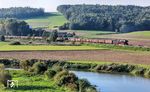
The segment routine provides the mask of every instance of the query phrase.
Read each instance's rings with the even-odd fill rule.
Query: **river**
[[[88,80],[92,85],[96,85],[97,90],[100,90],[100,92],[150,92],[150,79],[145,78],[141,77],[137,77],[128,75],[112,74],[100,73],[89,72],[77,71],[70,71],[76,74],[79,78],[84,78]]]

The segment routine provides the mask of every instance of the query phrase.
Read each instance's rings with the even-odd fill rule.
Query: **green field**
[[[147,38],[145,37],[150,38],[150,31],[140,31],[136,32],[126,33],[129,35],[144,36],[145,38]]]
[[[64,31],[67,32],[75,32],[77,36],[84,38],[99,38],[99,36],[106,35],[115,34],[115,32],[106,31],[98,30],[100,31],[96,30],[98,31],[92,30],[62,30],[63,33]],[[60,29],[60,31],[61,31],[61,30]]]
[[[142,40],[150,39],[150,31],[137,31],[137,32],[123,33],[111,33],[105,34],[101,34],[101,31],[99,34],[97,31],[97,33],[93,35],[90,33],[90,37],[95,38],[119,38],[122,39],[120,38],[125,39],[135,39],[133,40],[137,39],[136,40],[142,39],[140,40],[144,39]],[[84,35],[82,36],[84,37],[88,36],[86,35],[88,34]]]
[[[0,42],[0,51],[21,51],[36,50],[95,50],[102,49],[104,48],[100,48],[88,46],[59,46],[45,45],[9,45],[9,43],[5,42]]]
[[[13,80],[17,80],[18,82],[19,87],[6,89],[4,88],[0,88],[0,92],[23,92],[21,91],[26,92],[69,92],[67,88],[63,87],[61,87],[57,86],[54,82],[54,80],[47,80],[44,75],[29,76],[26,74],[25,74],[23,70],[12,71],[12,69],[10,72],[13,78]]]
[[[24,20],[28,23],[29,23],[29,25],[33,28],[44,27],[49,28],[53,28],[54,26],[58,26],[62,25],[67,22],[66,18],[62,15],[58,13],[53,13],[49,14],[46,14],[46,15],[42,17],[38,17]]]

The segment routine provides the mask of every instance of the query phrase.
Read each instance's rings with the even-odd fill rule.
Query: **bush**
[[[5,36],[3,35],[0,36],[0,41],[5,41]]]
[[[92,86],[88,80],[84,79],[80,79],[79,81],[78,79],[79,92],[97,92],[95,88],[95,87]]]
[[[57,73],[63,70],[63,68],[61,66],[55,65],[52,67],[52,70],[56,71]]]
[[[56,80],[57,78],[56,84],[59,86],[65,86],[71,89],[71,90],[76,92],[78,89],[77,81],[78,79],[75,74],[67,72],[68,71],[63,71],[58,74]]]
[[[2,83],[6,88],[7,86],[7,80],[11,80],[12,79],[11,75],[7,72],[5,72],[4,68],[5,70],[5,68],[3,64],[0,64],[0,83]]]
[[[33,64],[32,69],[35,74],[43,74],[47,69],[47,67],[44,63],[40,62],[35,62],[37,63]]]
[[[20,45],[22,44],[18,41],[13,41],[15,42],[12,42],[8,45]]]
[[[68,74],[69,72],[66,70],[64,70],[56,74],[55,79],[57,81],[63,76]]]
[[[146,71],[144,75],[149,78],[150,78],[150,69],[146,70]]]
[[[26,70],[30,70],[28,69],[33,66],[34,62],[35,63],[39,61],[36,59],[30,59],[32,60],[28,60],[22,61],[21,60],[20,65],[24,70],[28,71]]]
[[[85,92],[97,92],[96,88],[92,87],[89,87],[85,89]]]
[[[1,71],[0,74],[0,81],[6,88],[7,86],[7,80],[11,80],[12,78],[12,76],[7,72]]]
[[[4,70],[4,68],[5,68],[3,64],[0,64],[0,72]]]
[[[139,75],[144,75],[144,74],[146,70],[147,69],[141,68],[136,68],[138,69],[134,69],[132,72],[132,74]]]
[[[56,72],[56,71],[49,69],[47,71],[46,70],[44,74],[47,79],[53,78],[55,76]]]

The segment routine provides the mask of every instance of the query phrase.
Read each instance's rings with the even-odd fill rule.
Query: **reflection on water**
[[[102,92],[150,92],[150,79],[143,78],[141,77],[137,77],[125,75],[111,74],[97,73],[89,72],[75,71],[71,71],[73,72],[80,78],[84,78],[88,80],[92,85],[96,85],[98,90],[100,90]]]

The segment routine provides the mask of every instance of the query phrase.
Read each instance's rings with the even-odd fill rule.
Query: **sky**
[[[54,12],[58,11],[56,10],[57,6],[65,4],[72,4],[70,5],[79,4],[93,4],[108,5],[131,5],[146,6],[150,6],[150,0],[0,0],[0,8],[16,7],[24,7],[28,6],[36,8],[43,8],[46,10],[44,11],[50,12]]]

